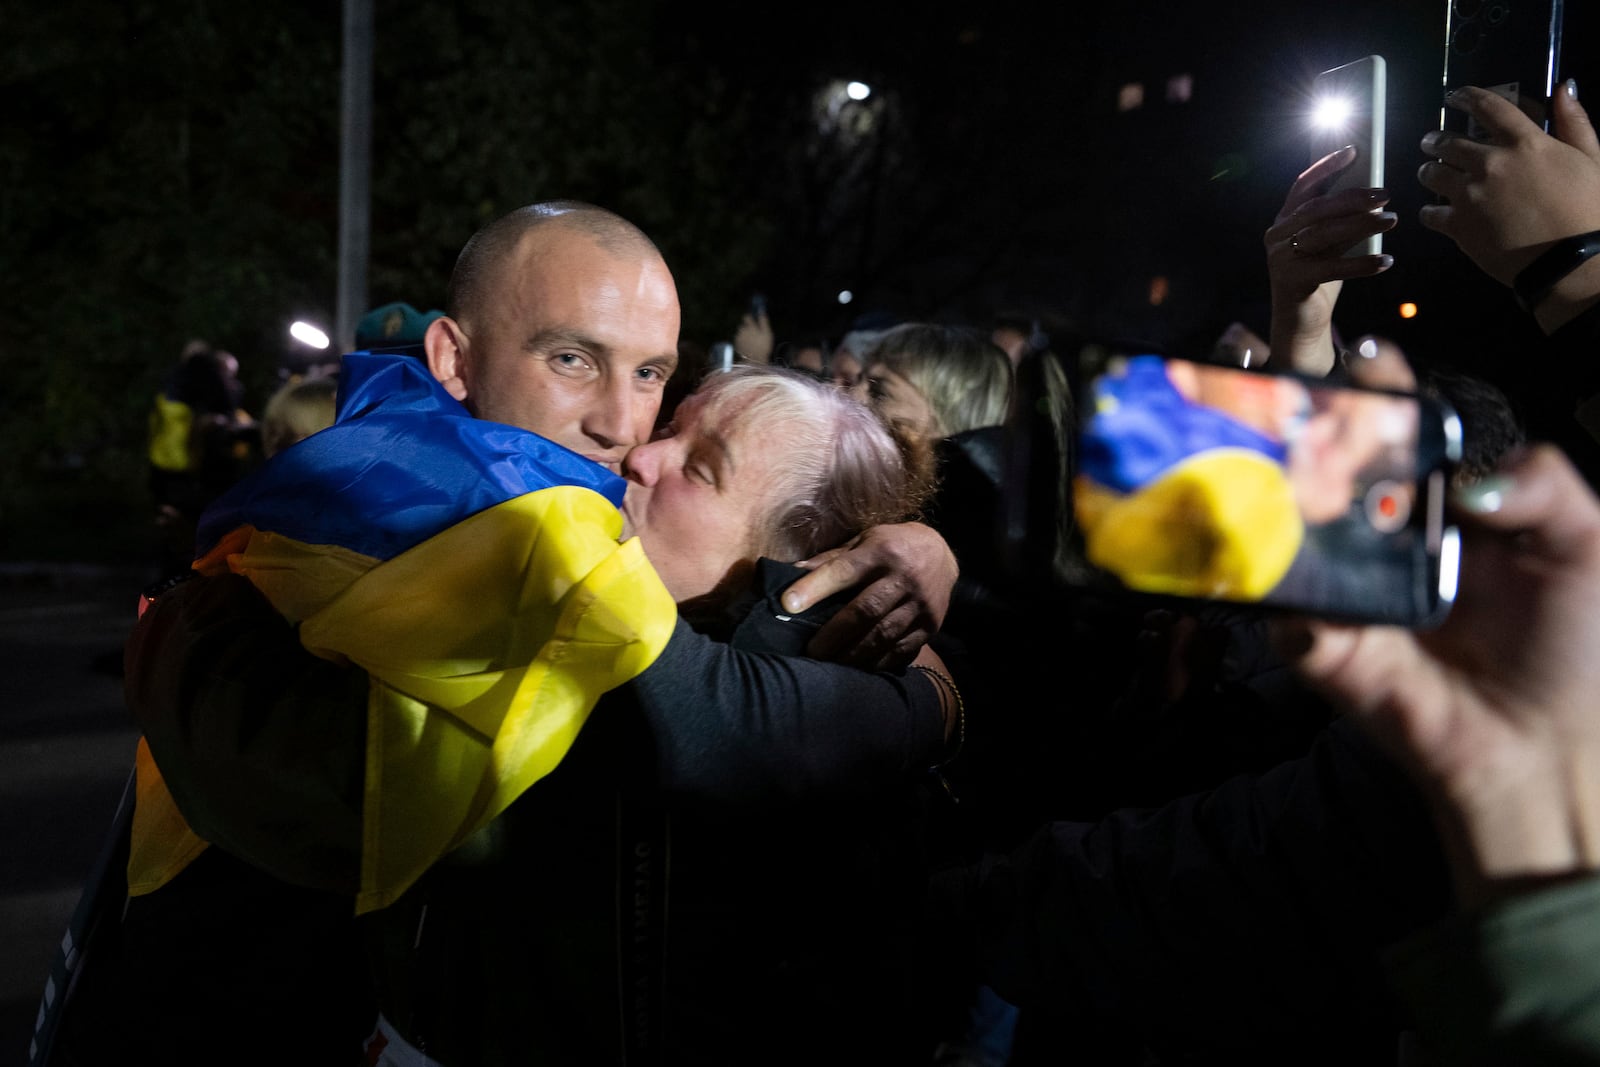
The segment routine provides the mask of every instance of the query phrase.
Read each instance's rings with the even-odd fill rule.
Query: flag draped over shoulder
[[[473,418],[411,357],[353,353],[343,358],[337,424],[284,451],[217,501],[201,518],[197,571],[242,573],[298,628],[303,645],[320,656],[355,663],[370,674],[359,913],[388,905],[437,859],[497,815],[562,759],[600,695],[641,673],[663,649],[675,622],[675,605],[634,539],[620,546],[622,480],[602,467],[525,430]],[[206,846],[183,822],[142,742],[129,883],[135,895],[163,885]]]

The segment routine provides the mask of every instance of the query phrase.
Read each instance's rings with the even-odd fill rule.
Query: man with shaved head
[[[315,658],[302,648],[315,620],[279,632],[262,627],[262,601],[243,573],[270,599],[285,567],[280,543],[319,552],[325,541],[308,535],[269,540],[263,566],[251,562],[262,547],[246,506],[236,508],[246,540],[230,541],[234,510],[213,518],[211,563],[237,572],[193,579],[154,598],[129,643],[127,693],[176,810],[212,848],[188,854],[168,883],[130,901],[130,916],[167,896],[188,910],[240,884],[258,888],[260,867],[301,891],[326,893],[333,906],[299,908],[292,927],[262,926],[258,907],[251,942],[303,943],[307,936],[343,936],[353,892],[381,912],[415,875],[373,888],[367,878],[374,851],[372,760],[378,759],[367,715],[387,677],[374,665],[370,692],[362,669]],[[491,452],[527,438],[481,425],[494,422],[532,432],[581,458],[553,459],[585,485],[605,486],[632,447],[649,442],[677,356],[679,309],[673,277],[655,246],[637,227],[605,209],[571,200],[522,207],[490,224],[464,246],[451,280],[446,315],[431,323],[422,344],[433,391],[422,425],[488,441]],[[823,556],[783,596],[783,608],[796,614],[846,588],[862,589],[811,641],[810,652],[876,669],[902,669],[937,628],[947,606],[956,566],[947,546],[928,527],[914,523],[875,528]],[[208,993],[228,986],[225,973],[248,983],[248,997],[229,995],[233,1020],[170,1012],[185,998],[146,986],[160,1000],[130,1009],[153,1056],[202,1047],[228,1026],[273,1031],[273,1046],[305,1063],[310,1043],[344,1038],[359,1006],[315,1020],[294,975],[249,973],[257,957],[233,939],[224,973],[213,957],[182,969]],[[857,698],[750,709],[736,705],[705,639],[669,617],[666,644],[616,678],[653,665],[654,689],[630,700],[668,699],[728,723],[805,722],[799,766],[861,759],[848,748],[874,710]],[[408,356],[348,356],[341,378],[340,422],[356,426],[389,401],[378,388],[388,374],[418,376]],[[376,445],[377,455],[329,456],[361,476],[419,455],[410,430]],[[891,702],[904,722],[885,749],[925,734],[931,699],[920,681]],[[466,538],[455,527],[373,567],[375,574],[448,537],[456,557],[498,551],[494,538]],[[192,934],[170,909],[140,935],[153,948]],[[434,637],[429,591],[406,591],[425,639]],[[416,507],[424,512],[471,488],[440,481]],[[401,741],[432,744],[436,720],[422,714]],[[338,510],[350,494],[338,478],[312,511]],[[541,511],[547,523],[591,523],[594,511],[571,516]],[[528,585],[540,555],[521,573],[506,573],[503,585]],[[504,774],[504,747],[493,731],[493,774]],[[458,755],[435,759],[430,773],[447,778]],[[449,848],[463,840],[491,823],[462,823]],[[316,436],[284,453],[318,456]],[[481,731],[481,701],[474,697],[465,718]],[[476,788],[507,792],[504,776]],[[390,511],[408,514],[410,499],[397,497]],[[752,733],[750,747],[781,743]],[[507,464],[495,461],[485,473],[498,479]],[[470,603],[443,614],[471,615]],[[391,514],[373,516],[386,531]]]

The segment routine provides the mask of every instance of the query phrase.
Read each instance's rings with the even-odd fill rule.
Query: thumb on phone
[[[1554,95],[1552,102],[1552,129],[1558,139],[1578,149],[1591,159],[1600,162],[1600,143],[1586,110],[1578,100],[1575,79],[1568,79]]]

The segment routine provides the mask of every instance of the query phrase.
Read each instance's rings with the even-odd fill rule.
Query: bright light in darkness
[[[1353,103],[1346,97],[1326,97],[1317,102],[1312,114],[1312,124],[1325,129],[1338,129],[1347,124],[1353,115]]]
[[[870,95],[872,90],[870,86],[864,83],[857,81],[850,81],[846,87],[846,92],[850,99],[858,101],[867,99]]]
[[[1412,302],[1405,302],[1400,305],[1399,312],[1400,316],[1404,319],[1410,319],[1415,317],[1418,313],[1418,308],[1416,304]]]
[[[329,347],[330,339],[324,331],[306,322],[297,320],[289,328],[290,335],[295,339],[311,347],[318,349],[325,349]]]
[[[839,304],[849,304],[853,299],[853,294],[849,289],[839,291],[837,298]]]

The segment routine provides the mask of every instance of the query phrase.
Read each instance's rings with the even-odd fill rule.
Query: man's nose
[[[640,443],[632,416],[634,396],[631,383],[625,380],[610,380],[605,383],[601,396],[588,412],[583,425],[584,431],[598,443],[607,448],[628,447]]]

